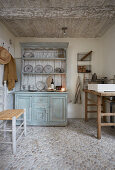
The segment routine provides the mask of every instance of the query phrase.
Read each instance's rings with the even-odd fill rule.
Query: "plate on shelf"
[[[30,52],[24,52],[23,57],[29,58],[34,57],[34,53]]]
[[[33,72],[33,66],[28,64],[29,65],[25,65],[24,68],[24,72],[29,73]]]
[[[40,91],[45,89],[46,85],[43,81],[38,81],[36,84],[36,88]]]
[[[42,73],[43,71],[43,66],[41,65],[36,65],[34,69],[34,72],[37,73]]]
[[[52,73],[53,71],[53,67],[50,65],[46,65],[44,68],[45,73]]]

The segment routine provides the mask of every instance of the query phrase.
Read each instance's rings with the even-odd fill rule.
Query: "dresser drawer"
[[[48,108],[49,104],[47,103],[38,103],[32,102],[32,108],[37,108],[35,109],[39,108],[37,109],[42,108],[43,109],[44,108]]]
[[[32,97],[32,103],[38,103],[36,104],[43,103],[48,103],[48,97]]]

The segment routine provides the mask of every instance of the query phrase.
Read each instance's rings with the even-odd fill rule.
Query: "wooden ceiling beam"
[[[6,19],[35,19],[39,17],[48,18],[96,18],[109,17],[111,18],[115,16],[115,6],[110,6],[106,7],[85,7],[67,8],[1,8],[0,11],[0,17],[2,17]]]

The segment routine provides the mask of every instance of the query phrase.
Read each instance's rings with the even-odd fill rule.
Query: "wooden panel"
[[[52,121],[58,121],[56,122],[61,121],[65,121],[65,98],[61,97],[51,97],[50,100],[50,111],[49,120]]]
[[[29,97],[23,97],[23,94],[22,97],[18,97],[17,95],[16,99],[16,103],[15,104],[17,109],[24,109],[25,107],[26,111],[26,115],[27,123],[28,125],[31,121],[31,98]]]
[[[35,124],[38,125],[39,123],[43,123],[47,121],[47,116],[48,112],[46,108],[39,108],[35,109],[36,108],[32,109],[32,117],[31,124]]]
[[[47,103],[48,101],[48,97],[32,97],[32,103],[40,104],[41,103]]]

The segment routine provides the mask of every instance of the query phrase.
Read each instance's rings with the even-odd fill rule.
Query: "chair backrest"
[[[7,96],[7,92],[6,81],[4,81],[4,86],[2,87],[0,87],[0,110],[5,110],[6,108],[6,103],[7,99],[6,101]]]

